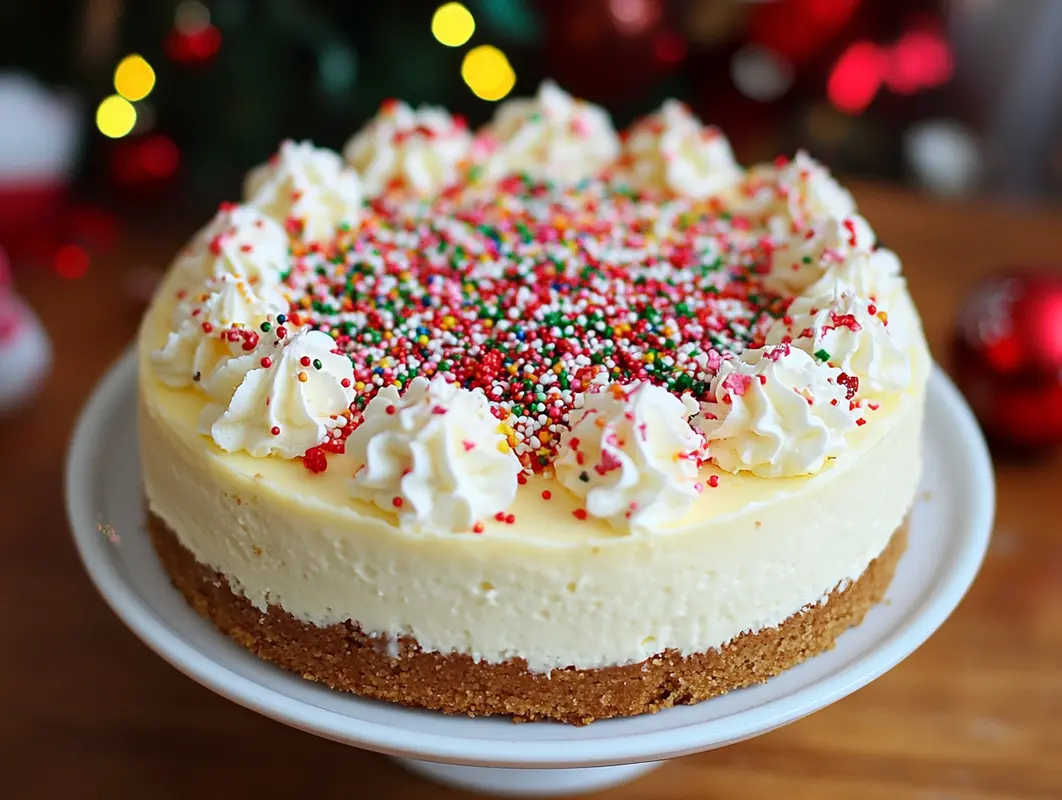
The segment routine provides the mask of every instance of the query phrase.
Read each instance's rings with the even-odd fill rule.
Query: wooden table
[[[43,316],[57,347],[56,367],[39,401],[19,416],[0,422],[0,446],[4,455],[0,527],[0,795],[7,797],[361,797],[459,797],[404,773],[384,758],[314,738],[244,710],[186,679],[147,649],[109,612],[82,572],[68,535],[61,495],[62,462],[74,416],[96,380],[134,334],[139,310],[125,291],[129,267],[141,263],[164,264],[187,230],[140,231],[106,264],[98,264],[80,281],[65,282],[46,272],[23,275],[20,287]],[[998,463],[999,507],[995,538],[980,579],[952,619],[916,654],[870,687],[801,722],[737,746],[675,761],[644,780],[613,791],[610,798],[858,798],[862,800],[970,800],[1062,797],[1062,525],[1057,512],[1062,484],[1062,452],[1036,464]],[[947,360],[946,344],[957,304],[977,279],[1013,262],[1062,262],[1062,212],[1010,213],[984,206],[944,206],[895,190],[866,187],[858,192],[862,208],[886,242],[900,253],[938,358]]]

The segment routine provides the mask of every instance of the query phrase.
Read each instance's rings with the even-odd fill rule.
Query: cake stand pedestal
[[[641,776],[665,760],[731,744],[770,731],[831,704],[883,674],[920,646],[946,620],[974,579],[988,544],[994,509],[994,487],[990,460],[978,427],[960,394],[938,368],[930,380],[926,411],[924,491],[911,516],[908,551],[899,562],[886,602],[871,610],[862,624],[839,637],[835,648],[763,684],[699,704],[626,719],[604,720],[582,728],[549,722],[514,725],[509,719],[454,717],[359,698],[309,683],[257,659],[200,618],[174,589],[159,564],[146,533],[136,433],[136,363],[129,352],[109,372],[88,403],[76,428],[67,463],[67,506],[75,541],[87,572],[110,607],[152,649],[185,674],[231,700],[291,726],[350,745],[394,756],[408,769],[431,780],[461,788],[511,796],[554,796],[602,789]]]
[[[476,767],[436,763],[416,759],[396,758],[397,763],[409,771],[434,782],[477,793],[508,797],[545,797],[564,796],[601,791],[633,780],[661,766],[664,762],[654,762],[615,766],[561,769],[523,769]]]

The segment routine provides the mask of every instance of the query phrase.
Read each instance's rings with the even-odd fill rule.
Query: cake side
[[[357,624],[349,622],[320,627],[299,621],[275,605],[263,611],[232,591],[224,576],[199,563],[157,516],[149,516],[149,530],[164,566],[182,595],[195,610],[252,653],[308,680],[366,697],[454,714],[511,716],[517,721],[548,719],[580,725],[607,718],[656,712],[669,707],[700,702],[733,690],[760,683],[834,646],[837,636],[861,622],[866,612],[883,598],[906,545],[906,525],[896,530],[883,550],[856,581],[781,621],[780,625],[741,635],[723,647],[685,656],[668,650],[635,664],[594,669],[562,668],[547,674],[529,671],[522,658],[491,664],[463,655],[424,651],[410,638],[395,642],[365,635]]]

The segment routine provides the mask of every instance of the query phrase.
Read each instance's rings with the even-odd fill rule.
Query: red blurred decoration
[[[62,277],[68,279],[75,279],[83,277],[87,273],[90,263],[90,257],[84,248],[75,244],[67,244],[58,248],[55,255],[54,264],[57,273]]]
[[[121,233],[121,226],[117,215],[110,210],[94,206],[84,205],[73,208],[70,212],[66,228],[70,237],[95,251],[107,251],[116,246]]]
[[[836,108],[848,114],[860,114],[870,105],[880,88],[883,80],[883,69],[887,59],[886,54],[874,43],[867,41],[857,41],[849,46],[834,65],[827,82],[827,96]]]
[[[207,63],[218,51],[222,42],[222,35],[218,28],[208,23],[192,30],[183,30],[175,27],[167,36],[164,43],[164,50],[170,59],[180,64],[193,65]]]
[[[621,34],[628,36],[639,35],[657,24],[662,14],[662,10],[659,0],[609,0],[609,10],[615,25]]]
[[[159,195],[171,186],[180,164],[180,151],[174,142],[163,134],[153,134],[142,138],[124,139],[116,142],[111,154],[111,170],[115,183],[125,190],[138,195]]]
[[[678,65],[686,57],[687,51],[685,40],[680,34],[671,30],[665,30],[657,34],[653,43],[654,53],[659,61],[668,66]]]
[[[892,49],[887,69],[884,76],[886,84],[891,91],[903,95],[910,94],[945,83],[951,76],[954,68],[953,57],[947,41],[941,32],[926,30],[915,30],[904,34]]]
[[[952,53],[944,34],[932,28],[917,28],[907,32],[891,47],[880,46],[864,40],[854,42],[846,48],[832,68],[827,83],[827,95],[833,105],[842,112],[854,115],[862,113],[870,105],[883,85],[897,94],[908,95],[943,84],[951,77],[954,66]]]
[[[1022,270],[991,279],[979,287],[961,309],[954,338],[955,375],[989,438],[995,443],[1028,451],[1045,449],[1062,443],[1062,273],[1036,270]]]
[[[823,47],[842,33],[860,5],[861,0],[782,0],[781,2],[759,3],[752,8],[749,24],[750,40],[782,55],[798,69],[807,61],[819,55]]]
[[[565,0],[542,0],[539,6],[546,29],[546,71],[573,94],[601,103],[618,101],[649,89],[660,77],[677,67],[686,57],[686,42],[666,26],[663,0],[599,0],[576,3]]]

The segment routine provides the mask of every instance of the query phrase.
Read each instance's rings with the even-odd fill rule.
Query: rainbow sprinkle
[[[489,191],[477,186],[456,186],[431,202],[391,194],[373,201],[358,231],[341,231],[333,246],[297,252],[286,280],[293,293],[292,315],[335,338],[337,351],[348,355],[353,363],[358,409],[386,384],[404,388],[414,377],[443,373],[467,388],[482,388],[512,447],[527,468],[538,471],[549,464],[577,399],[595,380],[646,381],[705,399],[722,354],[760,346],[771,323],[785,312],[786,300],[763,289],[761,278],[769,262],[770,238],[757,222],[722,212],[717,201],[674,200],[663,204],[596,180],[563,189],[513,176]]]

